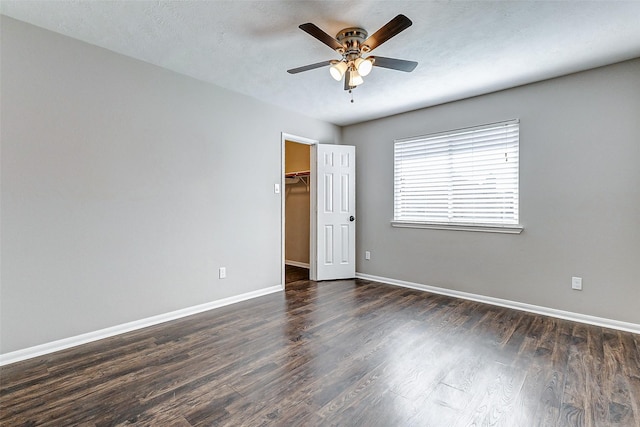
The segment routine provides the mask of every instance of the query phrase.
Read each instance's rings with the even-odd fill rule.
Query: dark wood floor
[[[640,336],[407,289],[358,280],[323,282],[295,281],[285,291],[1,368],[0,425],[102,426],[125,425],[182,426],[554,426],[640,426]]]
[[[285,265],[285,283],[287,284],[295,282],[302,280],[309,280],[309,269],[301,267],[289,265]]]

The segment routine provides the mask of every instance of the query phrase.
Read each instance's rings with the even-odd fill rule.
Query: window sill
[[[484,224],[445,223],[411,221],[400,221],[392,220],[391,223],[392,227],[406,228],[435,229],[440,230],[449,230],[464,231],[497,233],[516,234],[520,234],[524,228],[520,225],[506,225]]]

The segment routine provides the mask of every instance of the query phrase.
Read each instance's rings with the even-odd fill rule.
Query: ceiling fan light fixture
[[[351,87],[355,87],[364,83],[364,81],[362,77],[358,72],[357,70],[353,69],[350,73],[349,86]]]
[[[369,59],[358,58],[355,62],[355,66],[360,76],[366,76],[371,72],[373,65],[372,61]]]
[[[347,69],[347,65],[345,62],[341,61],[332,65],[329,70],[331,75],[336,81],[340,81],[345,73]]]
[[[290,75],[322,67],[329,66],[330,75],[337,81],[344,83],[344,90],[349,91],[364,83],[364,77],[369,75],[374,65],[379,67],[406,72],[412,72],[418,64],[418,62],[378,56],[367,56],[379,46],[408,28],[412,25],[412,21],[404,15],[399,14],[376,31],[373,35],[369,36],[368,32],[364,29],[359,27],[350,27],[342,29],[335,37],[327,33],[314,24],[309,22],[299,25],[300,29],[332,49],[334,53],[338,53],[343,58],[319,62],[287,70]]]

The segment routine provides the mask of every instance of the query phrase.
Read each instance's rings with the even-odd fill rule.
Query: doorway
[[[312,147],[318,142],[305,138],[286,134],[282,134],[282,154],[283,176],[282,192],[283,232],[283,252],[282,281],[283,285],[301,280],[308,280],[313,277],[312,244],[314,240],[312,230],[312,182]]]
[[[309,280],[310,256],[310,153],[311,145],[285,140],[285,188],[284,192],[285,204],[285,284],[300,280]]]
[[[282,232],[281,251],[281,277],[283,288],[286,283],[286,263],[292,261],[308,267],[309,279],[315,281],[345,279],[355,277],[355,156],[355,146],[320,144],[316,141],[283,133],[281,137],[282,175],[281,187],[285,193],[281,195],[281,228]],[[308,248],[308,255],[303,258],[295,259],[295,255],[286,253],[286,244],[287,214],[286,202],[287,198],[286,179],[293,185],[303,184],[310,200],[307,208],[303,207],[296,213],[303,217],[306,210],[309,225],[299,227]],[[296,165],[291,167],[290,172],[286,173],[286,152],[287,142],[297,145],[306,145],[308,150],[309,167]],[[305,244],[298,243],[299,248]]]

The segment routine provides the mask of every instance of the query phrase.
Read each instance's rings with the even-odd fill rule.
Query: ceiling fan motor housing
[[[336,39],[344,46],[344,51],[340,52],[348,62],[356,59],[361,56],[361,53],[370,51],[363,43],[367,39],[368,35],[367,31],[361,28],[355,27],[351,27],[342,30],[336,35]]]

